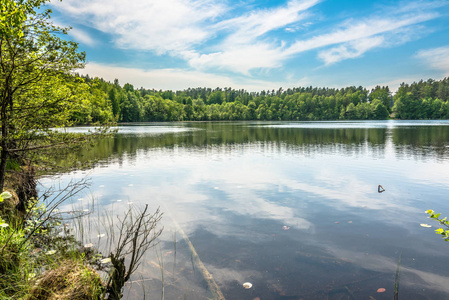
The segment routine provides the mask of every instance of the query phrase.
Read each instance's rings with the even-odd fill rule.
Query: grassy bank
[[[70,188],[60,195],[60,198],[49,202],[48,206],[44,207],[42,198],[21,199],[11,186],[17,186],[17,182],[12,182],[10,178],[0,204],[0,299],[101,299],[106,291],[104,281],[98,273],[102,270],[108,273],[109,265],[100,263],[102,256],[91,247],[87,247],[78,242],[67,227],[63,214],[58,213],[57,206],[70,195],[78,191],[81,187]]]
[[[49,190],[36,197],[35,184],[17,183],[18,179],[10,177],[0,200],[0,299],[24,299],[28,300],[57,299],[107,299],[112,300],[121,298],[123,287],[137,267],[142,254],[153,245],[162,230],[156,228],[161,217],[158,210],[154,213],[148,213],[148,207],[142,210],[131,209],[122,216],[115,225],[119,230],[116,240],[107,241],[111,244],[111,250],[106,256],[98,252],[92,243],[82,244],[76,237],[76,231],[84,230],[73,225],[83,226],[82,218],[90,212],[78,211],[59,211],[59,206],[74,196],[88,185],[86,181],[71,183],[59,190]],[[22,199],[16,191],[25,186],[32,187],[32,191],[21,191]],[[35,182],[31,175],[29,180]],[[125,262],[126,256],[131,259]]]

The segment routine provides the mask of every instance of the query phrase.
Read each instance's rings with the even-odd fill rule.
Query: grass
[[[10,299],[12,298],[19,299],[25,295],[28,287],[29,277],[33,272],[33,268],[28,261],[27,256],[31,253],[28,253],[27,248],[28,244],[23,244],[23,233],[20,231],[14,231],[11,226],[4,228],[0,228],[0,299]]]
[[[84,265],[83,261],[69,260],[62,261],[60,265],[43,273],[35,283],[30,292],[27,299],[31,300],[48,299],[71,299],[75,300],[92,299],[100,299],[100,298],[104,291],[103,284],[99,274],[91,267]]]
[[[1,208],[9,208],[1,211],[4,226],[0,226],[0,300],[7,299],[41,300],[52,299],[100,299],[104,292],[105,286],[99,274],[94,268],[98,254],[94,249],[86,248],[71,235],[64,231],[62,219],[54,206],[49,211],[36,200],[32,201],[25,214],[16,214],[11,211],[10,204],[18,199],[9,199],[0,203]]]
[[[67,200],[71,199],[88,185],[84,179],[79,182],[71,182],[65,187],[53,188],[42,193],[40,199],[28,198],[24,202],[12,191],[8,199],[0,199],[0,300],[7,299],[39,300],[56,299],[62,300],[69,299],[117,300],[121,298],[124,285],[139,266],[144,253],[158,243],[157,239],[162,231],[158,225],[162,215],[158,208],[155,213],[150,213],[147,205],[145,209],[131,208],[120,217],[114,218],[112,212],[92,219],[91,214],[96,203],[92,197],[91,209],[73,209],[68,212],[59,212],[59,206]],[[102,224],[104,234],[98,231],[96,243],[92,238],[94,231],[100,229],[95,226],[96,220]],[[102,244],[106,253],[110,253],[110,257],[104,258],[97,250]],[[20,206],[25,206],[23,210],[16,209]],[[106,240],[100,240],[104,235]]]
[[[105,288],[102,279],[92,265],[94,251],[90,249],[86,251],[72,239],[63,239],[58,237],[53,241],[46,237],[49,242],[46,246],[35,244],[33,239],[26,240],[26,235],[23,229],[18,229],[11,226],[0,230],[0,266],[0,299],[37,299],[41,300],[50,299],[99,299]]]

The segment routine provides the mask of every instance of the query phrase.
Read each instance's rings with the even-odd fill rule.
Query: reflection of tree
[[[303,153],[341,153],[345,155],[352,155],[366,151],[366,146],[381,157],[385,151],[385,146],[391,131],[392,141],[396,146],[395,151],[404,155],[420,157],[424,155],[433,153],[439,156],[447,155],[448,149],[443,146],[449,139],[449,128],[442,126],[426,126],[410,128],[396,128],[392,129],[376,128],[292,128],[253,126],[249,123],[219,123],[207,122],[205,123],[189,123],[184,125],[195,130],[185,132],[150,135],[119,134],[112,138],[103,139],[97,142],[93,148],[81,150],[77,153],[69,153],[64,156],[65,161],[76,160],[88,161],[114,159],[119,159],[119,163],[125,157],[134,158],[139,152],[144,153],[155,148],[165,148],[170,149],[176,147],[194,148],[203,149],[213,147],[223,147],[234,148],[239,145],[258,144],[262,143],[277,147],[281,145],[291,152],[299,151]]]
[[[449,126],[419,126],[417,127],[405,127],[397,128],[392,131],[392,138],[397,154],[401,156],[409,156],[421,158],[424,158],[429,155],[435,155],[439,158],[448,157],[449,150],[446,146],[449,140]]]

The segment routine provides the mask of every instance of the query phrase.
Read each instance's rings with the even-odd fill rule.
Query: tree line
[[[89,95],[72,115],[71,120],[77,124],[103,123],[108,121],[129,122],[178,121],[258,120],[314,121],[323,120],[382,120],[391,117],[402,119],[449,119],[449,79],[421,81],[410,84],[402,83],[394,97],[387,86],[378,86],[370,90],[363,87],[328,88],[304,87],[253,92],[228,88],[191,88],[179,91],[146,89],[142,88],[136,89],[129,82],[121,86],[116,78],[112,83],[99,78],[92,78],[88,76],[80,76],[88,86]]]

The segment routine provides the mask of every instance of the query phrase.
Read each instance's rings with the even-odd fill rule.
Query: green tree
[[[117,93],[117,90],[115,86],[112,88],[111,88],[108,94],[109,99],[111,103],[112,109],[112,113],[115,119],[119,115],[120,105]]]
[[[391,111],[391,95],[388,87],[389,86],[385,87],[376,86],[371,92],[369,95],[369,99],[371,103],[376,99],[380,100],[382,104],[386,107],[389,112]]]
[[[76,105],[74,91],[77,87],[77,83],[73,76],[67,77],[72,70],[80,68],[84,65],[85,54],[77,52],[77,43],[63,39],[61,35],[67,34],[67,29],[53,25],[50,21],[51,10],[40,7],[50,0],[0,0],[1,7],[0,24],[0,122],[1,130],[0,145],[1,149],[0,160],[0,191],[4,187],[7,159],[15,154],[34,148],[36,140],[47,140],[47,145],[52,136],[48,129],[52,127],[64,126],[67,122],[70,110]]]
[[[140,118],[141,110],[139,105],[137,96],[132,91],[128,91],[124,100],[121,104],[121,121],[124,122],[139,122]]]
[[[257,115],[256,111],[257,107],[254,101],[250,101],[247,106],[248,108],[247,119],[251,120],[255,120],[257,119]]]
[[[217,89],[217,90],[211,93],[208,99],[207,103],[210,104],[221,104],[223,103],[225,99],[224,95],[222,91]]]
[[[346,110],[345,115],[344,115],[346,119],[356,119],[357,117],[356,112],[356,108],[354,104],[354,103],[351,102],[347,107]]]
[[[388,110],[387,109],[383,103],[379,100],[377,99],[371,104],[372,110],[372,119],[379,120],[384,120],[388,118],[389,114]]]

